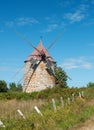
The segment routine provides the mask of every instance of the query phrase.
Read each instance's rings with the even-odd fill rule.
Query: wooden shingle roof
[[[39,55],[42,53],[45,53],[46,57],[49,57],[49,60],[53,62],[56,62],[54,60],[50,55],[46,49],[43,45],[43,44],[41,39],[40,42],[33,52],[31,53],[25,61],[26,62],[30,61],[31,58],[39,60],[41,60]]]

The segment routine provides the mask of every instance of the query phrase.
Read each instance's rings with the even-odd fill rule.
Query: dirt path
[[[85,122],[83,123],[78,126],[73,127],[71,130],[94,130],[94,117],[91,118]]]

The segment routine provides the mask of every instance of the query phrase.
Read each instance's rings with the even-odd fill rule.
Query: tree
[[[22,91],[22,85],[20,84],[15,85],[17,84],[13,82],[9,84],[9,87],[11,91]]]
[[[7,89],[7,84],[4,80],[0,80],[0,92],[7,92],[8,88]]]
[[[11,91],[16,91],[16,83],[13,82],[9,84],[9,87]]]
[[[60,87],[64,88],[68,87],[67,84],[67,79],[68,77],[65,71],[60,67],[57,67],[56,65],[55,70],[55,84],[59,86]]]
[[[89,82],[87,85],[87,87],[94,87],[94,83],[93,82]]]
[[[22,85],[21,84],[17,84],[17,91],[22,91]]]

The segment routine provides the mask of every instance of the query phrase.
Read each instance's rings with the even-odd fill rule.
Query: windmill
[[[23,92],[25,92],[29,93],[35,91],[40,91],[47,88],[51,88],[55,85],[55,81],[54,70],[56,63],[53,58],[52,58],[48,52],[48,48],[49,50],[55,42],[59,39],[64,32],[59,35],[50,45],[47,49],[43,46],[42,40],[41,39],[37,47],[33,46],[33,45],[30,41],[29,42],[26,38],[16,31],[15,30],[16,34],[17,34],[24,40],[33,47],[34,51],[30,54],[24,62],[24,77]]]

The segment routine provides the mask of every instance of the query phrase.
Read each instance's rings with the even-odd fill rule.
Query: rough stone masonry
[[[39,44],[36,48],[26,60],[25,62],[24,73],[24,82],[23,91],[29,93],[36,91],[40,91],[44,89],[53,87],[55,84],[55,79],[53,74],[52,74],[48,72],[51,72],[46,70],[50,70],[54,72],[54,69],[55,63],[53,59],[49,54],[47,50],[45,48],[42,43],[42,42],[41,40]],[[41,58],[39,52],[44,52],[47,58],[48,57],[49,57],[49,61],[48,58],[44,60],[39,59]],[[50,64],[51,64],[47,69],[48,60]]]

